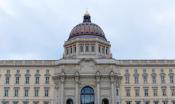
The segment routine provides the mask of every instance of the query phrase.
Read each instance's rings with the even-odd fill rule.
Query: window
[[[95,46],[93,44],[91,47],[91,51],[94,52],[95,52]]]
[[[35,87],[34,89],[34,93],[35,95],[33,96],[38,97],[39,95],[39,87]]]
[[[108,47],[106,47],[106,54],[108,54]]]
[[[45,84],[49,84],[49,77],[47,77],[49,76],[45,77]]]
[[[101,46],[99,46],[98,49],[99,49],[99,53],[101,53]]]
[[[149,101],[145,101],[145,104],[149,104]]]
[[[83,52],[84,51],[83,46],[84,45],[80,45],[80,52]]]
[[[166,88],[162,88],[162,95],[165,96],[166,96]]]
[[[13,101],[13,104],[18,104],[18,101]]]
[[[29,101],[23,101],[23,104],[29,104]]]
[[[126,101],[126,104],[132,104],[132,102],[130,101]]]
[[[14,89],[14,96],[17,97],[18,97],[19,93],[19,89],[20,88],[16,87]]]
[[[140,89],[139,88],[135,88],[135,96],[139,96]]]
[[[170,83],[173,84],[174,82],[174,76],[172,75],[170,75]]]
[[[70,48],[70,52],[72,55],[73,51],[73,50],[71,46]]]
[[[76,46],[74,46],[74,53],[76,53]]]
[[[154,103],[152,104],[159,104],[159,102],[158,101],[154,101]]]
[[[103,46],[102,48],[102,52],[104,55],[105,51],[105,48]]]
[[[8,97],[9,89],[10,88],[6,87],[4,89],[4,96],[7,97]]]
[[[135,104],[141,104],[141,101],[135,101]]]
[[[24,88],[24,96],[27,97],[28,97],[29,93],[29,88]]]
[[[156,84],[156,75],[153,75],[152,78],[152,83],[155,84]]]
[[[144,84],[147,84],[147,75],[145,75],[143,76],[144,82]]]
[[[147,96],[148,96],[148,88],[145,88],[144,91],[144,95]]]
[[[161,83],[165,83],[165,75],[163,74],[161,74]]]
[[[126,84],[129,84],[130,80],[129,82],[129,76],[125,76]]]
[[[117,87],[116,92],[116,96],[119,96],[119,92]]]
[[[19,76],[17,76],[16,79],[16,84],[19,84]]]
[[[45,89],[45,94],[44,92],[46,98],[47,97],[49,96],[49,88],[47,86]]]
[[[36,76],[35,79],[35,84],[39,84],[39,81],[40,77]]]
[[[171,95],[174,96],[175,96],[175,88],[171,88]]]
[[[168,104],[168,101],[162,101],[163,104]]]
[[[10,77],[8,76],[6,76],[5,83],[5,84],[9,84]]]
[[[130,96],[130,88],[126,88],[126,96]]]
[[[85,51],[88,52],[89,52],[89,46],[87,45],[85,45]]]
[[[82,87],[80,99],[82,100],[80,100],[81,104],[94,104],[95,102],[95,96],[93,88],[92,88],[88,86],[87,86],[83,88]]]
[[[157,88],[153,88],[153,96],[158,96],[157,91],[158,93],[158,89]]]
[[[28,84],[29,84],[29,77],[27,75],[25,78],[25,83]]]
[[[175,101],[172,101],[172,104],[175,104]]]
[[[135,84],[138,84],[139,82],[138,76],[134,76]]]

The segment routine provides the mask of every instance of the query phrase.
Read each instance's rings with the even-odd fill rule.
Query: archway
[[[88,86],[84,86],[86,87],[82,88],[81,93],[81,104],[94,104],[95,102],[95,98],[94,89]]]
[[[108,99],[104,98],[102,101],[102,104],[109,104],[109,103]]]
[[[73,104],[73,100],[72,99],[68,99],[66,102],[66,104]]]

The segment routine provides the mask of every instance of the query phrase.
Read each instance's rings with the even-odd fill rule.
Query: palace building
[[[87,11],[83,18],[83,22],[75,26],[70,33],[68,38],[64,44],[64,53],[62,58],[58,60],[0,60],[0,103],[3,104],[175,104],[175,60],[119,60],[113,58],[110,50],[111,46],[110,42],[107,39],[101,27],[91,21],[91,16]]]

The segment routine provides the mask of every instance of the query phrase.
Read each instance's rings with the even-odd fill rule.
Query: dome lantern
[[[91,17],[89,13],[88,12],[87,10],[86,13],[85,12],[83,22],[91,22]]]

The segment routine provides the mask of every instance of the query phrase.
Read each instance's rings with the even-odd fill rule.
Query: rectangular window
[[[49,77],[45,77],[45,84],[49,84]]]
[[[13,104],[18,104],[18,101],[13,101]]]
[[[95,52],[95,46],[93,44],[91,47],[91,51],[94,52]]]
[[[49,95],[49,89],[47,88],[45,88],[45,97],[48,97]]]
[[[7,97],[8,97],[9,89],[10,88],[4,88],[4,96]]]
[[[9,84],[10,77],[6,77],[5,81],[6,79],[5,84]]]
[[[148,88],[144,89],[144,95],[147,96],[148,96],[148,89],[146,89]]]
[[[153,96],[158,96],[157,92],[158,92],[157,88],[153,88]]]
[[[35,97],[38,97],[39,95],[39,88],[35,88],[34,95],[35,93]]]
[[[105,51],[105,48],[103,46],[102,48],[102,52],[104,55]]]
[[[25,83],[28,84],[29,84],[29,77],[27,77],[29,76],[25,77]]]
[[[135,96],[139,96],[140,89],[138,88],[136,88],[135,91]]]
[[[80,52],[84,52],[84,50],[83,45],[80,45]]]
[[[152,104],[159,104],[159,101],[154,101],[154,103]]]
[[[76,53],[76,46],[74,46],[74,53]]]
[[[19,77],[16,77],[16,84],[19,84]]]
[[[163,104],[168,104],[168,101],[162,101]]]
[[[175,88],[171,88],[172,97],[173,96],[175,96]]]
[[[161,83],[165,83],[165,76],[163,75],[161,75]]]
[[[136,76],[134,77],[135,81],[135,84],[138,84],[139,82],[138,76]]]
[[[142,104],[140,102],[142,101],[135,101],[135,104]]]
[[[17,97],[18,97],[19,93],[19,88],[14,88],[14,96]]]
[[[24,90],[24,96],[27,97],[28,97],[29,90],[30,89],[26,88]]]
[[[37,76],[36,78],[35,76],[35,84],[39,84],[39,79],[41,78]]]
[[[130,96],[130,88],[126,88],[126,96]]]
[[[129,76],[125,76],[125,80],[126,82],[124,83],[129,84],[130,80],[129,81]]]
[[[145,104],[149,104],[149,101],[145,101]]]
[[[173,84],[174,82],[174,76],[172,74],[170,77],[170,83]]]
[[[126,101],[126,104],[131,104],[131,101]]]
[[[147,76],[142,77],[144,78],[144,84],[147,84],[148,80],[147,82]]]
[[[116,91],[116,96],[119,96],[119,92],[117,88]]]
[[[165,96],[166,96],[166,88],[162,88],[162,95]]]
[[[156,76],[152,76],[152,83],[155,84],[156,84]]]
[[[106,54],[108,54],[108,47],[106,47]]]
[[[85,45],[85,51],[88,52],[89,52],[89,46],[87,45]]]

